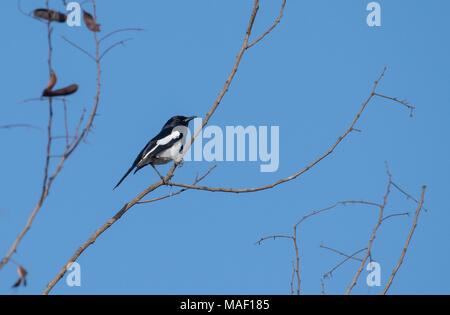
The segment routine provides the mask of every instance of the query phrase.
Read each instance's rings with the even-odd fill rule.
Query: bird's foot
[[[183,167],[184,163],[183,160],[178,160],[176,161],[175,162],[176,166],[180,168]]]
[[[162,176],[160,176],[161,180],[164,185],[168,185],[168,183],[164,177]]]
[[[161,174],[152,163],[151,165],[162,181],[162,182],[164,185],[168,185],[168,183],[164,176],[161,175]]]

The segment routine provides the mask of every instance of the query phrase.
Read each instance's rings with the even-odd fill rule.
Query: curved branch
[[[99,42],[100,43],[104,40],[115,34],[122,32],[131,31],[144,31],[144,29],[142,28],[122,28],[124,29],[119,29],[111,32],[100,39]]]

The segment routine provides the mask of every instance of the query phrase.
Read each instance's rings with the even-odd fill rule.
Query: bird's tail
[[[135,165],[133,165],[125,174],[117,184],[114,188],[113,190],[117,188],[124,180],[131,172],[134,169]]]

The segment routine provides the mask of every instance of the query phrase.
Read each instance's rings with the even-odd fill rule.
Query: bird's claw
[[[176,163],[177,167],[181,168],[184,164],[183,160],[179,160],[181,161],[176,161]]]

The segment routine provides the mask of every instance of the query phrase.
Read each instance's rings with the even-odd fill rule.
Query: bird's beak
[[[185,118],[185,122],[188,122],[198,117],[196,116],[193,116]]]

